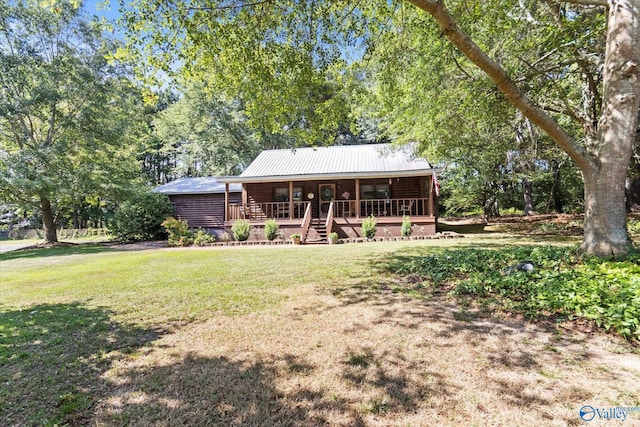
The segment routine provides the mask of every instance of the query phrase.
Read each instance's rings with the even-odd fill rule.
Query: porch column
[[[360,218],[361,214],[360,193],[360,179],[356,177],[355,181],[356,195],[356,218]]]
[[[228,221],[229,215],[229,184],[225,182],[225,190],[224,209],[224,222]]]
[[[294,219],[294,214],[293,210],[294,206],[293,195],[293,181],[289,181],[289,209],[288,207],[289,215],[289,219],[292,220]]]
[[[420,206],[420,208],[416,207],[416,214],[421,211],[424,216],[428,216],[428,210],[427,212],[428,207],[423,199],[428,198],[427,190],[426,192],[426,187],[428,180],[428,176],[425,176],[423,180],[421,177],[418,181],[419,181],[419,194],[420,200],[415,204]]]
[[[434,216],[434,189],[433,176],[432,174],[429,178],[429,212],[430,216]]]

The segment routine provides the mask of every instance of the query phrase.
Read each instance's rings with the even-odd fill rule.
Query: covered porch
[[[255,229],[262,227],[267,219],[275,219],[286,236],[296,233],[312,239],[315,232],[322,241],[333,231],[341,237],[362,237],[360,229],[363,219],[372,216],[376,217],[380,230],[395,235],[399,235],[403,217],[409,216],[412,224],[423,228],[425,234],[435,233],[436,208],[434,186],[434,169],[425,159],[416,154],[415,146],[394,147],[389,144],[367,144],[346,146],[308,147],[291,150],[267,150],[262,152],[240,176],[219,178],[227,185],[237,183],[242,185],[241,201],[232,202],[225,195],[225,227],[229,228],[238,220],[249,220]]]
[[[342,238],[361,237],[362,220],[369,216],[375,216],[378,223],[380,234],[399,235],[403,217],[409,216],[412,224],[424,234],[435,234],[435,197],[433,189],[433,179],[431,175],[420,176],[404,176],[303,181],[299,180],[268,182],[244,182],[242,188],[242,200],[238,202],[227,201],[225,212],[225,227],[229,228],[238,220],[246,220],[252,223],[253,229],[261,229],[267,219],[275,219],[286,236],[296,233],[301,234],[303,241],[325,241],[330,233],[335,232]]]
[[[390,199],[376,199],[355,201],[349,200],[333,200],[328,207],[334,218],[360,218],[372,215],[376,217],[433,216],[433,208],[430,198],[402,198]],[[234,221],[241,219],[260,222],[272,218],[278,220],[303,220],[307,208],[311,207],[312,201],[293,201],[295,202],[230,203],[228,209],[228,221]],[[318,218],[327,216],[327,212],[321,212]]]

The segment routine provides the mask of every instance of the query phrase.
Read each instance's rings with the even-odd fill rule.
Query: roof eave
[[[219,177],[217,182],[226,183],[244,183],[267,182],[298,181],[310,181],[338,179],[350,179],[391,178],[402,177],[425,176],[432,175],[435,171],[431,168],[427,169],[396,171],[380,171],[364,172],[342,173],[320,174],[288,175],[252,176],[237,176]]]

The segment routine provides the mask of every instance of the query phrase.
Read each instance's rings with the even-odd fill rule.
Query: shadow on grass
[[[77,425],[86,424],[90,409],[104,396],[106,385],[100,375],[108,370],[113,362],[137,351],[159,337],[159,330],[141,328],[111,321],[112,311],[100,308],[91,308],[78,304],[42,304],[19,310],[0,309],[0,402],[0,419],[3,425]]]
[[[56,256],[77,255],[93,254],[97,253],[118,251],[119,249],[100,245],[86,244],[73,244],[46,248],[30,248],[20,249],[3,253],[0,253],[0,262],[19,259],[26,259],[52,257]]]
[[[350,426],[365,426],[362,418],[357,414],[350,413],[347,402],[336,398],[331,391],[318,390],[303,386],[285,390],[277,387],[276,378],[298,377],[302,378],[313,373],[316,367],[292,355],[286,355],[279,359],[263,360],[234,361],[226,357],[200,357],[193,354],[187,354],[176,362],[159,366],[143,366],[127,370],[117,381],[123,385],[115,395],[99,408],[96,415],[98,424],[118,425],[263,426],[297,426],[336,425],[329,420],[329,414],[348,414]]]

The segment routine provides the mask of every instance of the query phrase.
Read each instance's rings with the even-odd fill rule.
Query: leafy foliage
[[[265,223],[264,232],[265,238],[270,241],[274,240],[278,235],[278,232],[279,226],[275,219],[268,219]]]
[[[407,237],[411,235],[413,230],[412,229],[411,221],[409,216],[405,215],[404,217],[403,215],[403,219],[401,227],[401,235]]]
[[[153,239],[159,237],[163,231],[161,223],[167,216],[172,215],[174,210],[167,196],[161,194],[149,192],[132,195],[130,199],[122,203],[115,211],[113,220],[110,226],[110,232],[116,240],[127,241],[136,241]]]
[[[363,235],[367,238],[373,238],[377,231],[377,222],[375,217],[372,215],[363,219],[361,229]]]
[[[162,142],[161,152],[174,160],[173,176],[209,176],[237,174],[255,158],[261,149],[261,143],[272,148],[277,148],[281,142],[275,138],[268,138],[264,141],[247,126],[247,118],[238,102],[225,102],[214,95],[202,84],[194,84],[186,87],[181,98],[156,115],[154,122],[154,136]]]
[[[193,233],[189,230],[187,221],[179,220],[173,217],[167,217],[161,224],[168,234],[168,246],[188,246],[195,242]]]
[[[198,229],[194,235],[193,244],[197,246],[205,246],[208,244],[214,243],[216,239],[205,230],[203,229]]]
[[[70,213],[76,214],[91,207],[101,210],[106,204],[119,202],[139,173],[132,151],[141,105],[141,96],[128,79],[128,69],[115,63],[109,64],[105,57],[111,49],[115,49],[115,42],[105,38],[100,28],[70,2],[60,0],[55,8],[43,6],[41,2],[9,2],[1,0],[0,9],[0,198],[25,208],[41,210],[47,240],[56,241],[54,218]]]
[[[238,241],[245,241],[249,238],[250,234],[251,226],[250,222],[246,220],[237,220],[232,226],[231,230],[235,239]]]
[[[640,340],[640,251],[631,252],[625,261],[615,261],[589,257],[579,258],[574,247],[549,247],[521,247],[496,250],[480,249],[466,249],[446,250],[439,254],[418,257],[400,261],[393,266],[394,271],[401,275],[417,275],[433,286],[453,286],[457,296],[472,295],[484,304],[500,310],[521,312],[529,317],[554,316],[591,319],[607,330],[613,330],[628,339]],[[518,271],[514,266],[525,259],[535,264],[535,271],[530,273]]]

